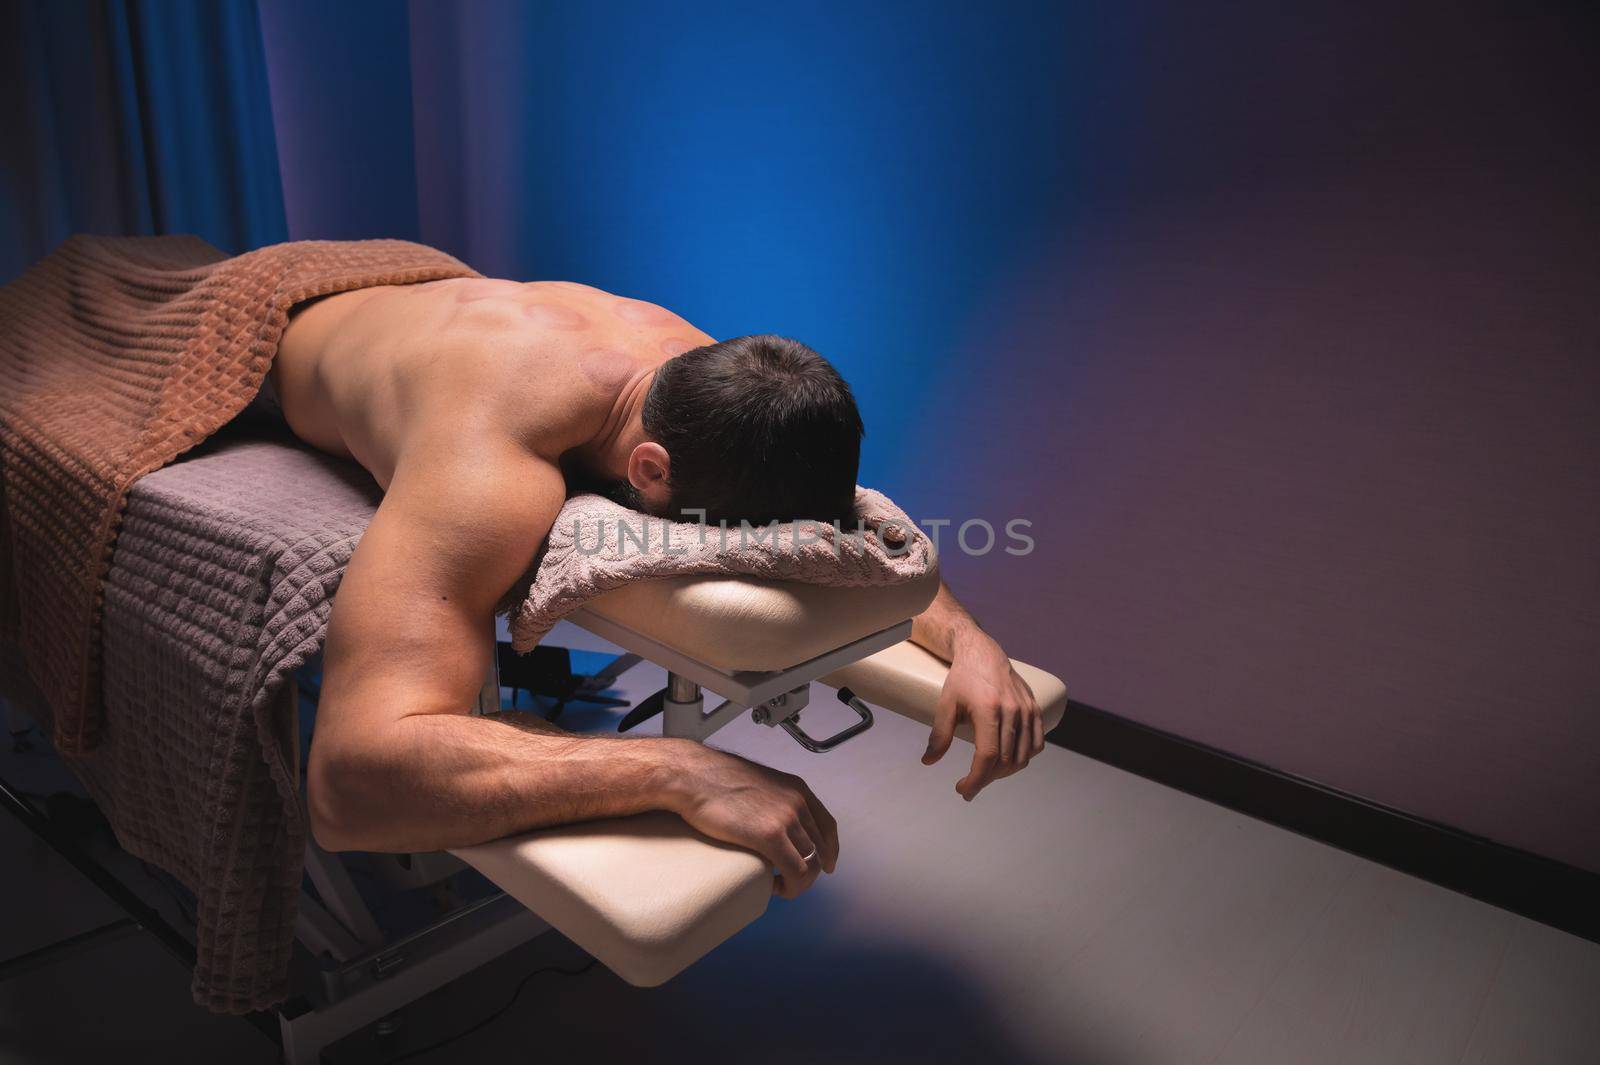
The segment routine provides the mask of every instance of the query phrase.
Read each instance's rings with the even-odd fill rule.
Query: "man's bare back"
[[[523,442],[532,454],[552,463],[596,437],[623,386],[671,357],[714,340],[666,308],[570,282],[517,282],[487,279],[455,279],[413,285],[370,288],[328,297],[298,310],[284,336],[273,371],[273,381],[292,428],[301,439],[324,450],[356,459],[387,489],[402,455],[414,462],[433,461],[427,450],[407,447],[444,424],[465,448],[481,433]]]
[[[692,376],[693,359],[716,357],[721,386],[764,388],[770,409],[801,410],[807,383],[847,403],[859,445],[859,421],[843,381],[816,353],[784,338],[741,338],[720,344],[665,308],[580,285],[471,279],[374,288],[327,297],[298,309],[283,338],[271,377],[289,427],[307,444],[361,462],[386,491],[344,574],[330,618],[316,731],[306,772],[312,832],[328,849],[430,850],[470,844],[537,827],[656,810],[672,810],[704,834],[758,851],[778,870],[775,891],[795,895],[835,867],[840,847],[835,820],[802,780],[686,740],[576,737],[531,714],[468,715],[492,654],[495,606],[531,565],[576,478],[626,488],[640,508],[668,514],[696,473],[710,492],[739,481],[737,463],[780,446],[732,447],[695,467],[692,424],[716,434],[731,421],[716,403],[678,394],[677,436],[681,463],[645,426],[646,403],[658,378]],[[956,787],[968,799],[992,780],[1019,770],[1044,744],[1038,707],[1003,653],[944,589],[914,625],[911,638],[953,663],[925,762],[942,757],[960,720],[971,720],[980,739],[971,771]],[[728,357],[775,342],[801,351],[799,366],[726,370]],[[856,470],[848,449],[835,448],[836,487],[849,497]],[[810,428],[786,438],[797,451],[819,438]],[[666,372],[662,364],[687,351],[695,352]]]

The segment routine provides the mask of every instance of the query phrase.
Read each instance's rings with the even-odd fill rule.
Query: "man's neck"
[[[594,476],[606,480],[626,480],[628,459],[634,447],[643,440],[642,407],[655,373],[654,366],[631,375],[617,391],[599,431],[588,442],[576,449],[576,456],[581,465]]]

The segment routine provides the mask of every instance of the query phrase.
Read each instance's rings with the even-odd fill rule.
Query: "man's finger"
[[[923,765],[932,765],[939,761],[950,747],[958,718],[958,707],[953,693],[946,689],[942,690],[939,698],[927,748],[922,758]]]
[[[999,762],[998,749],[991,749],[986,753],[981,751],[975,754],[969,774],[957,786],[957,790],[966,800],[971,801],[992,779]]]
[[[976,795],[992,778],[999,761],[999,722],[994,716],[988,716],[987,721],[973,720],[976,750],[968,776],[958,783],[957,790],[966,800],[971,801]]]
[[[1022,720],[1017,708],[1002,708],[1000,715],[1000,757],[1003,764],[1010,766],[1021,762],[1024,748],[1027,742],[1021,738]]]
[[[837,822],[821,801],[803,781],[801,787],[811,813],[817,827],[820,831],[820,841],[824,860],[823,867],[826,872],[833,873],[836,867],[840,852]]]
[[[790,842],[794,847],[801,865],[800,873],[795,877],[792,886],[796,895],[809,888],[820,875],[822,871],[821,859],[822,853],[821,847],[812,832],[804,826],[804,821],[809,819],[809,810],[803,810],[798,821],[790,827],[789,834]]]
[[[810,842],[810,847],[801,850],[802,857],[812,855],[807,863],[808,871],[829,871],[829,847],[826,841],[825,835],[817,824],[809,805],[805,805],[799,813],[800,827]],[[815,848],[814,852],[809,848]]]
[[[812,845],[808,839],[798,844],[795,837],[802,834],[797,827],[774,840],[767,858],[779,872],[774,885],[776,893],[785,898],[794,898],[808,886],[811,877],[807,862],[802,860],[802,855],[810,851]],[[805,849],[796,849],[802,845]]]
[[[1013,671],[1013,680],[1027,727],[1024,731],[1024,742],[1031,742],[1032,752],[1030,758],[1042,751],[1045,743],[1042,712],[1032,688]]]

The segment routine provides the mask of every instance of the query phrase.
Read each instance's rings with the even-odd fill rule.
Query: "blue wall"
[[[870,428],[864,476],[878,482],[915,457],[917,415],[953,357],[967,308],[997,284],[997,273],[1047,234],[1068,196],[1074,155],[1093,149],[1067,134],[1102,123],[1091,107],[1069,108],[1075,91],[1090,97],[1098,56],[1092,19],[1070,24],[1060,5],[905,5],[591,4],[353,5],[272,2],[263,11],[293,236],[417,233],[491,275],[570,278],[662,302],[718,336],[774,330],[803,339],[835,360],[855,386]],[[415,138],[416,178],[406,163]]]

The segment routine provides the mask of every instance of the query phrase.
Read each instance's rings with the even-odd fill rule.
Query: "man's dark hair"
[[[665,361],[658,369],[642,406],[642,421],[646,433],[665,448],[670,458],[670,509],[676,513],[704,509],[707,521],[766,523],[804,518],[853,524],[854,490],[864,427],[848,384],[822,356],[801,342],[773,335],[750,335],[702,346]]]

